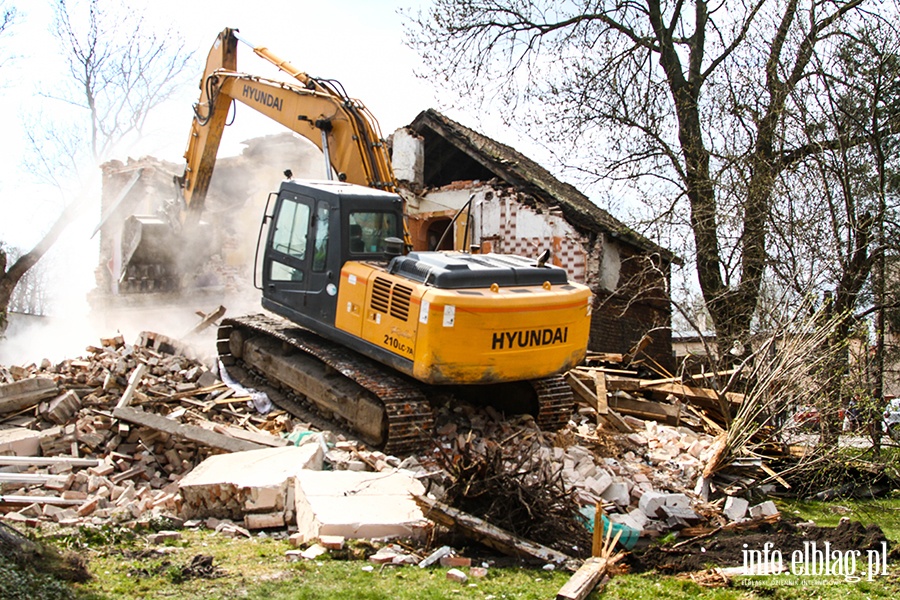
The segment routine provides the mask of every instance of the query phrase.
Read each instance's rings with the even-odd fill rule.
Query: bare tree
[[[142,12],[129,5],[100,0],[54,0],[54,34],[64,55],[69,76],[62,86],[53,86],[53,92],[44,94],[49,98],[74,108],[43,126],[26,128],[35,151],[28,168],[45,180],[58,183],[85,161],[91,170],[119,148],[139,140],[143,133],[148,117],[156,107],[168,100],[185,82],[194,58],[194,51],[187,49],[181,35],[173,29],[157,30],[151,28]],[[45,121],[46,112],[34,121]]]
[[[598,179],[614,178],[633,182],[652,198],[657,215],[679,215],[684,202],[693,242],[698,280],[721,347],[730,348],[735,340],[746,343],[769,262],[770,218],[783,172],[828,148],[844,146],[851,140],[827,139],[810,144],[794,117],[809,110],[809,95],[822,80],[814,57],[834,50],[830,37],[866,19],[896,19],[896,10],[881,15],[884,4],[865,0],[745,0],[729,3],[589,0],[563,4],[546,0],[435,0],[428,13],[412,17],[408,30],[409,42],[420,51],[430,74],[470,98],[497,96],[509,118],[534,123],[536,133],[567,145],[581,155],[580,169]],[[891,133],[900,130],[898,119],[883,124]]]
[[[16,9],[12,7],[7,8],[5,2],[0,2],[0,34],[4,33],[12,24],[16,16]]]
[[[21,255],[11,265],[7,264],[7,253],[0,248],[0,336],[5,332],[8,325],[8,312],[16,287],[32,267],[36,265],[56,241],[65,229],[73,215],[80,207],[74,202],[68,207],[36,246],[28,252]]]
[[[54,0],[55,34],[63,49],[70,78],[67,82],[54,84],[50,99],[72,107],[71,111],[52,110],[53,116],[37,121],[26,128],[34,153],[26,162],[26,168],[46,182],[56,185],[63,198],[79,165],[87,161],[92,172],[114,149],[140,136],[151,112],[171,96],[181,83],[195,53],[186,49],[182,38],[172,30],[154,31],[145,21],[141,13],[126,5],[98,0]],[[68,223],[84,205],[83,200],[70,203],[37,245],[10,265],[5,253],[0,253],[0,334],[6,329],[8,308],[15,288],[25,275],[53,245]]]
[[[0,39],[5,39],[9,36],[9,31],[16,20],[17,14],[15,7],[7,7],[5,1],[0,1]],[[0,68],[12,57],[3,52],[0,56]]]

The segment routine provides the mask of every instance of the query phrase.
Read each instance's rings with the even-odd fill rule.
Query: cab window
[[[299,260],[305,259],[310,217],[310,209],[307,205],[288,199],[284,199],[278,214],[272,244],[274,250],[288,255]]]
[[[383,253],[385,249],[384,239],[391,237],[399,237],[400,233],[398,219],[396,213],[382,212],[372,212],[354,211],[349,214],[349,249],[352,254],[377,253]]]

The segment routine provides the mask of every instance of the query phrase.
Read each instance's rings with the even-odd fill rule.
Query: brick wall
[[[666,294],[669,272],[668,265],[661,265],[658,258],[637,254],[620,247],[622,258],[619,285],[612,293],[598,285],[593,286],[594,300],[589,349],[597,352],[626,353],[646,334],[651,336],[652,342],[643,352],[670,372],[674,372],[675,362],[672,350],[670,303]]]

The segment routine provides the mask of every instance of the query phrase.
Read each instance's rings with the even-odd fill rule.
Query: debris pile
[[[739,404],[742,398],[672,381],[644,379],[620,369],[580,367],[567,375],[580,406],[568,426],[557,432],[540,431],[531,416],[506,417],[493,409],[435,398],[434,446],[410,457],[388,456],[340,434],[316,430],[295,415],[265,405],[254,392],[223,382],[209,363],[172,338],[145,331],[132,346],[119,337],[104,339],[83,357],[66,361],[0,369],[0,511],[7,522],[35,525],[46,521],[62,524],[144,522],[160,517],[191,526],[204,525],[225,535],[250,536],[261,530],[279,530],[295,546],[290,559],[311,559],[325,552],[345,552],[344,539],[437,539],[431,533],[436,524],[504,553],[558,567],[578,568],[574,558],[597,557],[598,539],[628,550],[644,540],[673,533],[686,538],[779,518],[773,502],[752,505],[746,494],[734,494],[742,480],[722,469],[712,479],[709,465],[740,464],[740,459],[723,460],[721,439],[730,408],[722,402]],[[370,558],[381,563],[421,565],[436,555],[402,546],[384,546]],[[431,562],[457,568],[479,569],[449,547]],[[710,503],[710,490],[720,496]]]
[[[134,345],[126,345],[121,336],[102,340],[100,346],[88,348],[87,356],[53,365],[46,361],[39,365],[8,367],[0,376],[0,503],[17,509],[5,515],[11,521],[51,520],[65,524],[81,523],[86,520],[123,522],[163,515],[177,518],[183,503],[177,481],[211,454],[288,445],[276,434],[292,426],[290,417],[278,412],[261,418],[245,407],[246,399],[238,396],[184,346],[165,336],[145,332]]]

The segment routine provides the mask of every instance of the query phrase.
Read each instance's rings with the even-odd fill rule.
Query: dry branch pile
[[[537,542],[573,556],[587,556],[590,548],[590,535],[584,525],[573,488],[567,486],[563,478],[561,466],[542,461],[535,442],[516,443],[501,445],[491,440],[468,436],[450,452],[441,449],[436,455],[438,465],[447,473],[449,481],[443,500],[448,504],[493,524],[517,536]]]

